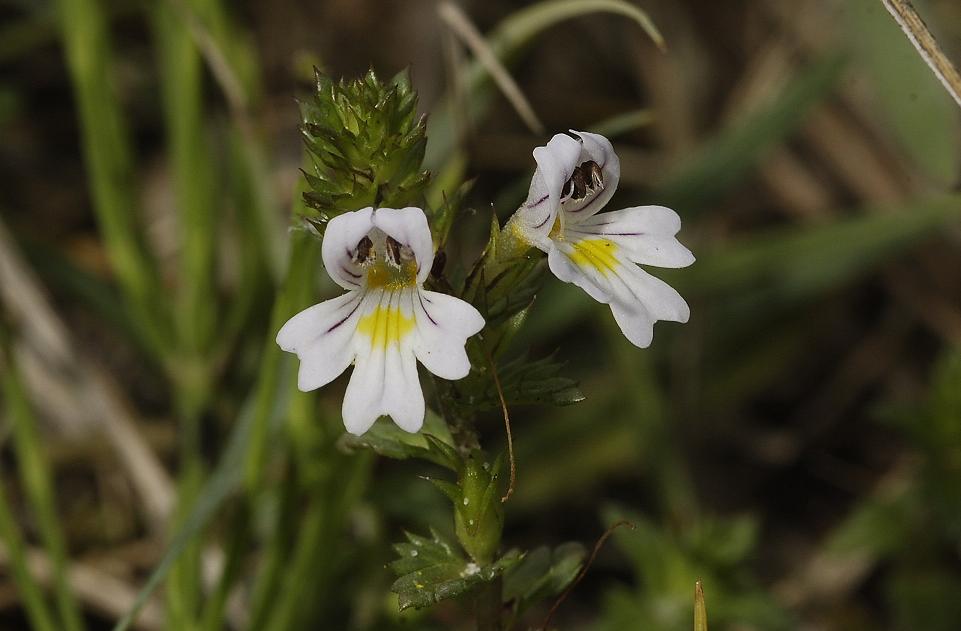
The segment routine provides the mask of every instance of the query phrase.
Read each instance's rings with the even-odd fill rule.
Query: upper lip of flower
[[[565,212],[589,217],[605,206],[617,188],[620,172],[619,160],[609,141],[601,135],[571,130],[569,134],[557,134],[544,146],[535,148],[533,153],[537,166],[527,199],[518,213],[515,225],[525,238],[541,249],[546,251],[551,233],[557,233],[554,229],[559,214],[563,225]]]

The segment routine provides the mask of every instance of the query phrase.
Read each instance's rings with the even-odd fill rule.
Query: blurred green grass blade
[[[330,607],[338,604],[337,587],[333,582],[345,556],[335,543],[343,538],[349,512],[366,488],[373,461],[372,454],[356,454],[348,456],[339,454],[331,436],[324,439],[322,473],[306,490],[311,502],[306,509],[288,564],[281,573],[281,589],[259,618],[266,617],[265,631],[284,631],[307,628],[307,621],[326,618]],[[310,418],[317,427],[316,418]]]
[[[302,511],[299,481],[295,475],[286,475],[275,487],[265,491],[275,495],[276,506],[271,531],[263,550],[260,568],[250,591],[248,611],[251,629],[262,629],[266,624],[266,618],[270,611],[270,604],[276,600],[284,571],[290,561],[290,557],[299,524],[297,517]]]
[[[7,562],[22,602],[27,617],[32,627],[38,631],[57,631],[59,627],[54,621],[54,615],[51,611],[42,591],[30,572],[26,556],[25,545],[2,483],[0,485],[0,536],[6,548]],[[0,372],[7,416],[11,421],[17,422],[13,417],[20,413],[17,408],[23,406],[25,397],[19,378],[12,363],[12,354],[9,348],[8,333],[0,323]]]
[[[21,58],[35,52],[38,49],[55,42],[59,35],[58,21],[56,10],[47,2],[35,2],[36,9],[18,21],[9,20],[0,27],[0,65],[17,61]],[[105,9],[108,19],[124,18],[136,9],[135,3],[119,2],[111,2]],[[27,0],[22,4],[28,4],[31,0]]]
[[[211,378],[205,358],[217,312],[213,280],[215,249],[215,214],[211,157],[204,131],[203,82],[201,58],[188,31],[169,3],[157,2],[150,13],[157,51],[168,154],[174,186],[179,233],[178,280],[174,315],[178,351],[178,365],[171,375],[174,381],[181,437],[181,471],[175,523],[179,523],[196,498],[203,476],[200,452],[200,415],[208,397]],[[186,628],[192,624],[199,608],[200,590],[200,540],[189,545],[172,570],[166,593],[168,604],[168,626],[173,629]]]
[[[204,485],[197,500],[171,540],[160,562],[151,574],[146,583],[139,593],[133,607],[114,627],[114,631],[121,631],[128,629],[153,592],[160,584],[178,558],[198,535],[226,500],[241,487],[243,480],[243,463],[253,419],[254,398],[251,398],[244,407],[231,434],[226,448],[217,467]]]
[[[601,121],[589,127],[591,132],[603,135],[611,139],[649,125],[653,123],[655,119],[655,115],[652,110],[644,108],[626,112],[611,117]]]
[[[517,10],[502,21],[487,37],[487,44],[500,61],[507,64],[541,32],[565,20],[598,12],[618,14],[633,20],[659,45],[663,45],[663,39],[648,15],[636,6],[623,0],[548,0]],[[456,131],[449,98],[433,108],[433,113],[428,122],[428,135],[430,139],[424,161],[425,166],[435,171],[441,169],[455,147]],[[464,77],[470,120],[478,121],[484,116],[495,94],[490,79],[482,65],[476,61],[470,61],[458,70]]]
[[[18,89],[0,82],[0,130],[2,130],[17,117],[21,114],[23,107],[21,92]]]
[[[788,84],[784,90],[766,106],[746,116],[722,131],[697,153],[691,162],[657,188],[649,197],[651,201],[677,209],[685,218],[715,201],[745,178],[768,151],[785,141],[803,122],[810,109],[826,98],[837,83],[844,65],[843,57],[829,56],[812,63]]]
[[[886,128],[911,157],[940,188],[956,184],[961,170],[961,117],[957,106],[888,13],[882,3],[875,0],[846,0],[837,18],[844,25],[845,39],[853,54],[853,62],[862,72],[866,89],[873,98],[870,105]],[[948,26],[929,22],[934,29],[950,39]],[[925,6],[919,3],[922,13]]]
[[[848,283],[891,260],[906,249],[950,222],[961,219],[961,196],[953,195],[918,201],[880,210],[865,209],[858,217],[841,220],[831,224],[801,229],[792,228],[728,242],[722,250],[702,254],[694,265],[684,270],[658,273],[682,291],[697,295],[740,294],[755,292],[769,301],[784,303],[805,300]]]
[[[133,608],[115,627],[115,631],[127,630],[152,593],[159,585],[177,559],[200,533],[226,499],[242,487],[246,474],[251,474],[251,462],[255,463],[253,484],[259,484],[266,452],[266,445],[271,422],[281,416],[288,405],[287,388],[291,375],[292,363],[277,346],[274,340],[276,330],[302,305],[305,288],[309,288],[314,266],[306,263],[317,258],[319,242],[305,231],[292,234],[293,242],[287,276],[275,302],[271,317],[271,325],[265,340],[261,371],[256,388],[244,406],[219,463],[199,494],[198,499],[172,539],[161,560],[138,595]]]
[[[244,563],[251,546],[252,523],[248,508],[245,503],[239,503],[234,514],[224,522],[233,525],[227,536],[225,551],[226,560],[216,587],[204,604],[200,627],[204,631],[218,631],[226,626],[225,622],[227,602],[232,588],[242,576]]]
[[[197,615],[202,594],[201,571],[201,551],[203,538],[199,535],[187,543],[170,571],[165,592],[167,607],[167,615],[166,624],[168,629],[176,630],[193,626]],[[181,525],[195,505],[199,496],[203,479],[203,467],[197,452],[181,455],[182,461],[178,478],[176,510],[171,523],[171,530]],[[183,428],[184,419],[181,419],[180,434],[184,435],[196,430]]]
[[[188,31],[167,2],[157,2],[151,14],[160,71],[160,84],[169,157],[175,187],[180,235],[177,325],[181,345],[186,353],[195,355],[203,352],[209,343],[213,325],[216,318],[213,284],[217,211],[214,199],[213,157],[210,153],[204,126],[203,79],[201,58]]]
[[[0,537],[6,548],[7,563],[27,618],[33,631],[59,631],[59,626],[54,623],[54,617],[45,601],[43,592],[33,578],[28,567],[24,544],[4,490],[0,484]]]
[[[99,0],[58,0],[60,30],[79,112],[85,161],[93,197],[93,205],[109,259],[137,323],[142,326],[157,356],[165,356],[169,351],[166,311],[154,261],[146,248],[142,231],[138,225],[134,189],[134,166],[128,135],[110,75],[112,64],[110,41],[105,14]]]
[[[723,417],[768,386],[772,387],[782,379],[791,366],[809,353],[811,341],[810,314],[793,310],[794,317],[785,322],[760,318],[745,318],[741,332],[725,335],[723,350],[716,351],[717,362],[710,362],[710,377],[705,380],[700,404],[702,410],[710,410],[713,417]],[[756,335],[760,323],[763,327],[764,336]],[[713,315],[702,313],[698,317],[709,320]]]
[[[259,376],[255,388],[255,405],[252,431],[246,455],[245,471],[247,486],[252,492],[260,486],[267,457],[272,419],[276,418],[274,407],[278,392],[284,390],[284,384],[279,377],[281,365],[292,363],[291,357],[280,349],[275,342],[276,333],[288,319],[309,302],[312,292],[311,278],[319,253],[319,241],[305,231],[293,232],[288,277],[272,314]],[[285,398],[290,393],[284,392]]]
[[[222,503],[241,486],[245,476],[254,489],[260,484],[267,453],[270,428],[290,403],[286,385],[292,383],[289,373],[293,362],[275,345],[274,336],[284,322],[308,301],[311,295],[311,273],[319,253],[319,242],[304,231],[292,233],[287,276],[274,304],[257,383],[231,436],[230,442],[218,466],[200,494],[199,498],[168,547],[164,557],[139,595],[135,607],[117,626],[116,630],[127,629],[139,610],[166,575],[178,557],[185,553]],[[295,203],[300,203],[299,186],[295,194]]]
[[[116,288],[102,278],[79,266],[61,250],[43,242],[30,239],[21,239],[19,233],[16,238],[21,246],[21,251],[43,280],[43,285],[51,288],[52,293],[58,295],[62,292],[66,297],[81,304],[112,330],[120,332],[149,357],[151,350],[148,341],[140,336],[141,331],[132,319],[132,313],[123,309],[122,298]]]
[[[859,216],[820,226],[787,228],[729,240],[714,252],[698,253],[698,260],[691,267],[679,270],[654,270],[655,275],[665,280],[689,299],[701,296],[747,301],[756,309],[767,311],[812,299],[855,281],[891,260],[947,224],[961,218],[961,196],[946,196],[876,209],[863,209],[846,214]],[[572,287],[549,283],[542,294],[541,301],[553,305],[552,310],[535,310],[530,319],[527,341],[540,342],[576,323],[598,308],[597,304]]]
[[[6,22],[0,29],[0,63],[5,63],[14,60],[23,55],[33,51],[38,47],[56,39],[57,33],[56,15],[51,10],[44,10],[19,20]]]
[[[8,346],[4,340],[2,351],[4,356],[0,366],[3,377],[3,392],[8,418],[11,426],[18,469],[27,500],[35,517],[41,540],[52,565],[54,592],[62,627],[68,631],[81,631],[84,627],[80,611],[69,584],[68,577],[66,544],[57,513],[50,467],[38,434],[36,422],[17,367]],[[2,528],[9,533],[16,526],[11,525]]]
[[[246,327],[257,313],[257,308],[264,296],[268,296],[281,279],[277,269],[282,267],[282,235],[286,238],[286,233],[278,229],[279,221],[274,221],[273,203],[262,196],[266,175],[252,166],[248,159],[249,144],[237,132],[231,132],[230,139],[229,179],[232,183],[229,192],[233,206],[236,210],[236,220],[222,230],[223,236],[232,240],[232,249],[239,254],[236,262],[237,278],[231,299],[225,308],[214,344],[213,356],[219,358],[228,355],[241,339]]]
[[[280,206],[273,192],[271,170],[264,144],[257,138],[235,129],[231,135],[231,146],[233,161],[235,192],[240,198],[241,228],[253,243],[255,249],[244,251],[255,257],[251,262],[265,268],[271,280],[278,284],[283,280],[286,258],[288,223],[280,219],[283,215],[279,210]],[[301,188],[296,188],[294,203],[300,204]]]

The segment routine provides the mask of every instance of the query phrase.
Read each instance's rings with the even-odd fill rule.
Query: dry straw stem
[[[492,377],[495,385],[502,411],[505,427],[508,451],[509,467],[509,483],[508,488],[505,494],[501,499],[501,503],[506,503],[510,498],[514,491],[516,479],[516,468],[510,418],[508,409],[495,364],[490,354],[484,348],[484,353],[490,368]]]
[[[578,573],[565,590],[561,594],[550,609],[544,621],[540,627],[541,631],[548,631],[552,619],[556,612],[569,595],[584,577],[592,565],[598,553],[612,534],[620,527],[627,527],[632,531],[636,529],[636,525],[626,520],[621,520],[610,526],[600,537],[595,544],[589,557]]]
[[[71,404],[60,420],[75,420],[79,415],[98,425],[117,452],[130,477],[152,525],[159,528],[165,523],[173,505],[173,485],[165,469],[139,431],[132,407],[124,400],[120,389],[106,372],[98,367],[94,361],[75,350],[65,324],[57,316],[46,299],[38,282],[20,256],[14,242],[4,226],[0,221],[0,300],[13,318],[18,336],[22,342],[16,346],[19,355],[29,358],[26,364],[41,367],[61,377],[68,376],[74,386],[66,393]],[[30,382],[31,371],[26,371],[28,389],[35,390]],[[43,402],[44,397],[38,397],[37,402]],[[57,380],[52,377],[44,382]]]
[[[106,572],[88,563],[73,562],[67,572],[67,581],[74,595],[92,610],[97,611],[111,618],[119,618],[132,606],[137,594],[136,590],[125,582]],[[43,552],[34,548],[26,548],[26,564],[31,574],[42,586],[51,586],[56,578],[56,570],[50,558]],[[158,602],[150,600],[144,608],[136,624],[136,628],[146,631],[161,630],[164,625],[164,617]],[[6,565],[9,561],[7,550],[0,547],[0,564]]]
[[[697,580],[695,584],[694,628],[694,631],[708,631],[706,608],[703,589],[701,580]]]
[[[438,6],[438,14],[451,30],[455,34],[460,38],[490,75],[526,125],[534,133],[540,135],[545,134],[545,128],[521,90],[484,38],[463,11],[453,3],[445,1]]]
[[[934,73],[957,104],[961,107],[961,76],[950,60],[946,56],[926,25],[909,0],[881,0],[885,7],[894,18],[924,60]]]

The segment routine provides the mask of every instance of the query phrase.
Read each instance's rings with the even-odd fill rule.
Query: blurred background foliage
[[[372,68],[386,78],[408,67],[428,121],[429,198],[436,207],[459,190],[464,204],[446,248],[449,270],[463,270],[483,247],[492,211],[503,221],[522,201],[533,165],[530,149],[567,127],[610,134],[624,171],[615,205],[670,204],[685,221],[681,238],[699,257],[694,267],[663,274],[693,305],[689,325],[659,324],[653,348],[639,351],[622,340],[607,310],[572,287],[549,282],[512,348],[565,363],[587,401],[571,407],[518,406],[513,411],[518,470],[517,491],[506,507],[505,545],[525,549],[595,540],[610,524],[626,518],[637,527],[619,529],[552,620],[561,629],[690,629],[694,581],[703,579],[712,629],[961,629],[961,196],[961,116],[877,0],[668,1],[560,0],[543,4],[468,0],[459,5],[513,75],[546,132],[532,132],[429,1],[342,0],[246,2],[215,0],[1,0],[0,8],[0,284],[2,335],[0,625],[12,629],[105,629],[142,604],[133,626],[142,629],[457,629],[472,625],[457,602],[399,614],[387,565],[402,531],[452,530],[444,497],[419,477],[431,469],[338,446],[343,378],[316,395],[295,392],[291,362],[271,341],[279,324],[302,306],[334,293],[309,232],[287,230],[292,209],[303,211],[298,98],[310,93],[315,65],[332,77],[356,77]],[[961,59],[961,6],[951,0],[917,1],[920,10],[953,59]],[[502,447],[503,426],[494,408],[480,427],[487,446]],[[518,611],[516,629],[540,626],[550,603]],[[645,10],[667,42],[663,53],[645,35],[636,8]]]

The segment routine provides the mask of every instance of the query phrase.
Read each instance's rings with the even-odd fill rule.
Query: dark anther
[[[603,188],[603,175],[601,167],[595,161],[587,161],[582,167],[588,168],[591,176],[591,187],[595,189]]]
[[[442,277],[446,262],[446,254],[443,250],[439,250],[436,254],[434,258],[430,273],[431,277],[438,279]]]
[[[587,175],[580,165],[574,171],[571,177],[571,181],[573,186],[573,191],[570,197],[575,200],[583,199],[588,194],[588,180]]]
[[[386,244],[388,257],[394,265],[400,265],[401,261],[401,244],[390,236],[386,236]]]
[[[570,178],[563,187],[561,196],[563,200],[569,196],[571,199],[578,200],[582,199],[590,193],[603,187],[603,174],[599,165],[592,159],[577,166],[574,170]]]
[[[373,243],[369,237],[366,236],[358,242],[355,253],[353,258],[355,263],[360,264],[367,262],[370,257],[373,246]]]

